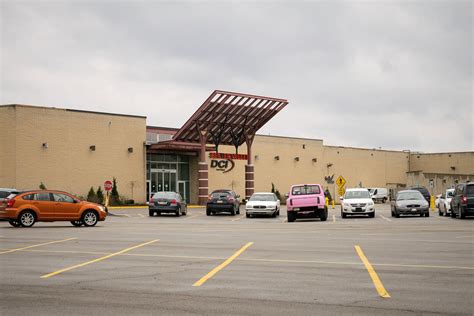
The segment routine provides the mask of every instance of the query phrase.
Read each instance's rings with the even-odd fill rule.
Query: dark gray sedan
[[[398,192],[395,200],[391,204],[391,213],[392,217],[400,217],[400,215],[417,215],[429,217],[429,204],[420,192],[415,190],[404,190]]]
[[[160,215],[163,213],[172,213],[179,217],[181,215],[187,215],[187,204],[179,193],[173,192],[158,192],[149,200],[149,216],[152,216],[156,214]]]

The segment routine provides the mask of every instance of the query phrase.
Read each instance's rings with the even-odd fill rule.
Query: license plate
[[[360,212],[362,212],[362,208],[356,208],[355,211]]]
[[[415,208],[414,208],[410,211],[415,212],[418,210]]]
[[[159,205],[165,205],[168,203],[166,202],[158,202]]]
[[[222,200],[218,200],[217,203],[223,203],[223,201]]]
[[[297,208],[292,209],[295,211],[299,211],[301,209]]]

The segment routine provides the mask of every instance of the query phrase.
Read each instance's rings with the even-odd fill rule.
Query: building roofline
[[[347,146],[340,146],[328,145],[324,145],[324,147],[333,148],[348,149],[365,150],[369,151],[388,152],[394,152],[399,153],[410,154],[410,152],[405,150],[392,150],[386,149],[370,148],[366,148]]]
[[[323,141],[323,139],[312,138],[296,137],[286,136],[276,135],[272,135],[258,134],[257,132],[256,136],[271,137],[278,138],[282,138],[293,139],[300,140],[317,141]]]
[[[170,131],[177,131],[180,129],[178,128],[167,127],[157,126],[151,126],[147,125],[146,128],[149,129],[167,130]]]
[[[139,118],[147,119],[146,118],[148,117],[144,116],[125,114],[115,113],[105,112],[91,111],[85,110],[81,110],[65,108],[50,107],[33,105],[19,104],[3,104],[5,105],[0,105],[0,107],[16,107],[33,108],[38,109],[59,110],[72,112],[85,113],[103,115],[128,117]]]
[[[457,152],[434,152],[426,153],[414,152],[410,152],[411,155],[439,155],[458,154],[474,154],[474,151],[461,151]]]

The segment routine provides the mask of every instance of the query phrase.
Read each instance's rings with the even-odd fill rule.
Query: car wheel
[[[296,213],[294,212],[287,212],[287,218],[288,222],[294,222],[296,219]]]
[[[374,218],[375,216],[375,212],[371,213],[369,215],[370,218]]]
[[[211,216],[211,211],[208,209],[206,209],[206,214],[207,216]]]
[[[155,215],[155,212],[150,210],[149,211],[149,216],[151,217]]]
[[[250,218],[250,214],[246,213],[246,218]]]
[[[33,226],[36,220],[35,215],[32,211],[23,211],[19,216],[19,221],[18,219],[19,224],[23,227],[29,227]]]
[[[346,215],[345,213],[341,211],[341,216],[342,218],[346,218],[347,217],[347,213]]]
[[[14,227],[19,227],[21,226],[19,222],[15,220],[9,220],[9,224]]]
[[[278,208],[277,215],[278,216],[280,216],[280,208]]]
[[[93,211],[85,211],[82,217],[82,221],[86,227],[91,227],[96,225],[98,221],[98,217],[96,213]]]
[[[386,203],[387,199],[387,198],[384,197],[382,201],[384,203]]]
[[[454,206],[451,210],[451,218],[455,218],[456,216],[455,210]]]
[[[328,212],[327,208],[326,208],[321,212],[320,213],[320,219],[321,221],[325,221],[327,220]]]
[[[400,218],[400,215],[397,210],[393,211],[395,212],[395,216],[396,218]]]
[[[459,218],[461,219],[465,219],[466,215],[465,216],[465,212],[463,212],[463,208],[461,207],[459,207]]]
[[[82,221],[78,220],[74,221],[71,221],[71,224],[76,227],[79,227],[83,225]]]
[[[429,210],[425,213],[425,217],[430,217],[430,215]]]
[[[238,206],[236,212],[236,214],[240,214],[240,206]]]
[[[232,208],[231,212],[230,212],[232,216],[235,216],[236,212],[235,208]]]
[[[184,212],[183,215],[184,216],[188,215],[187,214],[187,207],[186,207]]]
[[[179,208],[177,208],[176,212],[175,210],[175,215],[176,217],[180,217],[181,213],[181,209]]]
[[[443,216],[443,213],[439,207],[438,212],[439,217],[440,216]]]

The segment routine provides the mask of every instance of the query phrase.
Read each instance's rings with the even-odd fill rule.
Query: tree
[[[104,197],[103,192],[101,188],[101,186],[99,186],[97,190],[96,196],[97,194],[98,203],[103,204],[104,202]]]
[[[275,189],[275,187],[274,183],[272,183],[272,187],[271,192],[275,194],[278,200],[279,199],[281,202],[282,198],[281,200],[281,195],[278,189]]]
[[[115,177],[113,177],[113,184],[110,197],[110,204],[113,205],[121,205],[121,202],[117,187],[117,181]]]
[[[87,197],[87,201],[93,202],[96,203],[98,202],[98,198],[93,188],[94,187],[91,187],[88,193]]]
[[[39,186],[40,189],[42,190],[46,190],[47,189],[44,183],[42,181]]]

